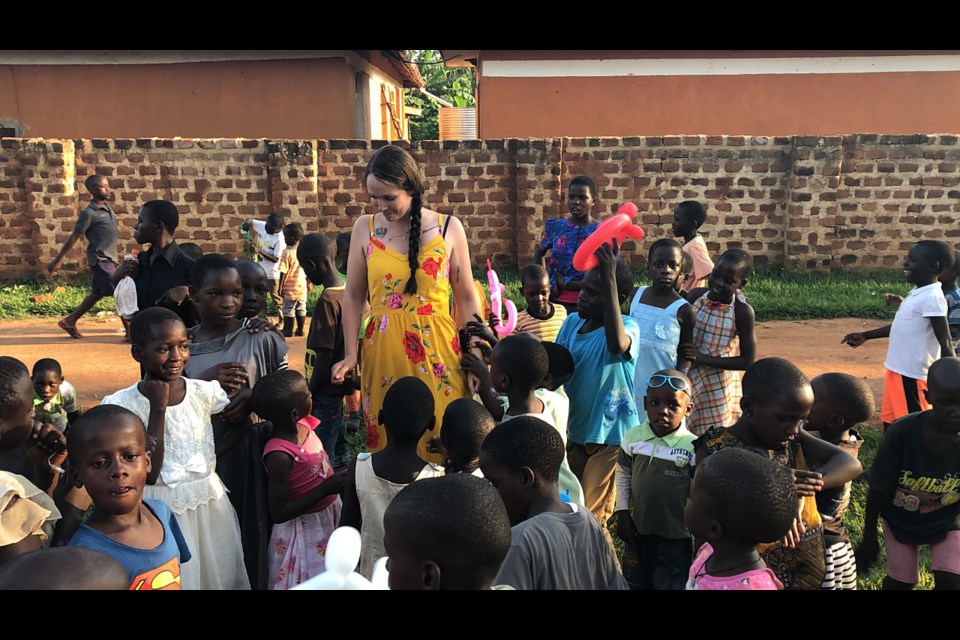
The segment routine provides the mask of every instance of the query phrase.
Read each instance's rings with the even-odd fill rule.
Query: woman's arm
[[[465,322],[480,316],[480,311],[473,282],[470,253],[462,223],[455,217],[451,217],[445,240],[450,252],[450,278],[455,302],[459,316]],[[468,375],[468,390],[471,395],[475,394],[480,387],[480,382],[474,375]],[[482,354],[477,345],[481,340],[477,336],[470,336],[471,353],[482,359]]]
[[[462,223],[455,217],[451,217],[445,240],[449,248],[450,272],[451,284],[459,316],[466,322],[480,316],[480,312],[473,283],[471,261],[469,249]],[[475,343],[479,338],[472,338],[471,344]]]
[[[367,268],[365,253],[369,242],[369,215],[361,215],[353,226],[347,266],[347,281],[342,306],[343,336],[358,336],[362,311],[368,295]],[[341,384],[347,374],[355,370],[357,363],[359,340],[347,339],[344,343],[344,359],[334,364],[331,373],[331,383]]]

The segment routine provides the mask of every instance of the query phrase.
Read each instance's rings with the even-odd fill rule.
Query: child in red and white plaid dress
[[[700,436],[711,426],[731,426],[740,416],[741,381],[743,373],[754,361],[756,352],[753,309],[739,292],[753,271],[752,257],[742,250],[730,249],[720,257],[708,279],[709,287],[692,290],[689,295],[696,313],[693,342],[679,346],[681,354],[693,364],[689,371],[693,392],[692,397],[693,411],[687,421],[688,430]]]

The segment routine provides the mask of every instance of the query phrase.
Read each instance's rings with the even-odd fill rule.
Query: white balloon
[[[334,572],[326,571],[292,588],[299,590],[342,590],[344,587],[344,576]]]
[[[345,526],[337,529],[332,533],[328,541],[325,555],[325,559],[327,571],[331,571],[346,577],[358,566],[361,550],[361,535],[357,530],[351,527]]]
[[[343,590],[371,590],[374,588],[371,582],[361,575],[354,572],[347,575],[344,580]]]
[[[377,560],[374,564],[372,572],[372,588],[376,590],[389,590],[389,572],[386,566],[388,558],[384,557]]]

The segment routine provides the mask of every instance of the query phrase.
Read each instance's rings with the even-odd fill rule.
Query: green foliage
[[[470,107],[475,105],[476,76],[473,68],[446,68],[438,50],[410,50],[410,54],[413,61],[417,63],[421,74],[426,83],[426,90],[457,107]],[[410,140],[439,140],[439,105],[417,89],[405,89],[405,103],[410,106],[423,109],[422,116],[410,119]]]
[[[853,317],[886,319],[894,317],[895,309],[884,305],[884,293],[890,292],[905,296],[911,287],[904,279],[901,271],[855,272],[790,272],[773,269],[756,271],[743,291],[760,321],[813,319]],[[526,307],[520,292],[519,274],[515,270],[498,268],[497,272],[501,282],[506,286],[506,295],[516,303],[519,311]],[[487,281],[485,268],[476,268],[473,277],[485,285]],[[640,286],[648,284],[646,274],[638,271],[635,280]]]
[[[780,270],[763,270],[754,274],[744,291],[759,321],[854,317],[884,319],[893,317],[895,310],[884,305],[883,293],[890,292],[905,296],[910,287],[899,271],[864,272],[787,272]],[[36,303],[29,300],[32,295],[53,294],[54,284],[44,282],[24,281],[0,288],[0,319],[13,319],[31,316],[48,316],[65,315],[74,309],[89,291],[89,283],[65,286],[65,292],[54,296],[53,301]],[[519,311],[526,307],[520,292],[519,274],[516,270],[498,268],[499,280],[506,285],[506,295],[516,303]],[[313,287],[307,298],[307,310],[311,314],[323,287]],[[115,307],[112,298],[103,298],[92,311],[113,311]],[[473,277],[485,285],[487,281],[485,268],[476,268]],[[638,272],[636,280],[641,285],[647,283],[645,274]],[[269,313],[275,313],[272,303],[268,300]]]
[[[65,316],[77,307],[90,291],[90,281],[88,277],[81,285],[62,285],[65,291],[55,294],[56,284],[50,282],[28,281],[0,287],[0,319],[19,319],[31,316]],[[89,313],[94,314],[101,311],[114,312],[116,308],[113,298],[107,297],[100,300]],[[29,299],[34,296],[52,296],[50,301],[33,302]]]

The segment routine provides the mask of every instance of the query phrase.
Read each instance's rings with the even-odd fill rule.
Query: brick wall
[[[898,266],[909,244],[922,236],[957,243],[960,236],[960,146],[956,135],[881,136],[857,135],[826,137],[686,136],[421,142],[408,146],[428,181],[426,205],[445,214],[457,214],[466,228],[475,264],[490,256],[503,266],[527,263],[546,218],[564,215],[564,187],[573,176],[586,173],[596,180],[600,194],[594,216],[603,217],[627,200],[636,202],[647,239],[626,245],[625,253],[639,266],[651,241],[668,235],[673,206],[683,199],[706,201],[709,215],[703,231],[712,254],[739,247],[752,252],[758,263],[799,268],[881,268]],[[158,197],[176,202],[182,215],[177,239],[196,242],[206,251],[237,252],[240,248],[236,227],[245,219],[279,211],[309,230],[337,234],[368,209],[362,181],[365,161],[383,142],[357,140],[129,139],[60,140],[8,139],[0,140],[0,278],[30,277],[54,256],[71,231],[78,210],[87,202],[82,180],[94,173],[109,177],[121,226],[121,250],[132,248],[132,227],[141,203]],[[82,242],[68,255],[64,271],[84,270]]]

